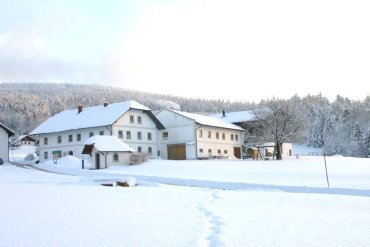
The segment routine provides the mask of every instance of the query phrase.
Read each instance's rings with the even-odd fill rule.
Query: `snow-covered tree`
[[[261,103],[257,108],[253,110],[257,123],[262,131],[259,132],[261,141],[269,142],[273,141],[275,144],[276,159],[281,161],[282,157],[281,147],[284,142],[295,142],[305,140],[307,133],[304,118],[304,113],[299,97],[294,97],[289,100],[282,100],[274,98]]]

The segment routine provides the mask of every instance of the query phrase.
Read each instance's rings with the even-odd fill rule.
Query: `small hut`
[[[135,150],[114,136],[102,136],[94,136],[90,138],[85,141],[83,150],[81,154],[87,154],[91,156],[92,163],[91,166],[92,169],[98,169],[107,168],[113,165],[129,165],[130,154],[135,151]]]

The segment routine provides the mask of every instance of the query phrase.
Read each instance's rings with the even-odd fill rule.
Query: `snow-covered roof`
[[[203,125],[217,127],[229,129],[240,130],[244,131],[245,130],[231,123],[215,117],[207,116],[191,113],[178,111],[174,110],[169,110],[185,117],[193,120],[197,123],[201,125]]]
[[[112,136],[108,136],[99,135],[91,137],[84,142],[84,145],[93,145],[98,151],[105,152],[109,152],[107,151],[114,152],[134,152],[135,150],[122,141],[117,138],[118,137]]]
[[[225,116],[223,116],[223,113],[220,113],[212,116],[224,120],[231,123],[239,123],[251,121],[255,119],[255,117],[252,111],[241,111],[237,112],[226,112]]]
[[[36,141],[35,138],[32,137],[28,135],[21,135],[17,138],[20,140],[21,140],[25,138],[31,141]]]
[[[14,131],[4,125],[0,123],[0,128],[2,128],[7,132],[9,136],[12,136],[16,133]]]
[[[130,101],[108,104],[107,106],[101,105],[96,106],[92,107],[83,108],[82,112],[78,113],[78,109],[66,110],[59,113],[49,118],[30,133],[34,135],[37,134],[51,133],[70,130],[111,125],[117,120],[124,114],[131,109],[137,109],[146,111],[150,113],[150,117],[154,116],[151,112],[149,108],[135,101],[130,100]]]

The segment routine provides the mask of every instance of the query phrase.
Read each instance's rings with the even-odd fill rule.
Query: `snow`
[[[178,111],[169,109],[169,110],[174,112],[185,117],[193,120],[197,123],[202,125],[218,127],[229,129],[239,130],[244,131],[242,128],[231,123],[215,117],[201,115],[185,112]]]
[[[120,152],[118,151],[129,152],[134,152],[135,150],[114,136],[102,136],[98,135],[100,136],[95,136],[91,137],[85,141],[84,145],[90,145],[94,144],[94,148],[95,148],[99,151],[104,151],[102,152],[109,151],[113,151]]]
[[[213,117],[215,117],[231,123],[239,123],[251,121],[256,119],[252,111],[240,111],[238,112],[226,112],[225,115],[227,116],[223,116],[223,113],[221,113],[213,115]]]
[[[311,146],[307,146],[307,144],[303,144],[293,143],[293,155],[313,156],[323,155],[323,148],[316,148]]]
[[[0,166],[0,246],[170,246],[252,246],[256,247],[275,246],[370,246],[370,164],[369,159],[339,157],[327,157],[327,162],[331,186],[327,189],[323,158],[319,156],[303,156],[279,161],[225,160],[183,161],[151,160],[143,165],[131,166],[116,166],[101,170],[81,170],[80,160],[74,157],[69,156],[61,158],[55,166],[51,161],[36,165],[37,168],[70,175],[65,175],[7,165]],[[99,185],[104,181],[112,181],[134,178],[139,186],[127,188],[119,187],[106,187]]]
[[[22,145],[19,148],[15,149],[10,149],[9,152],[9,160],[10,162],[25,163],[34,163],[34,161],[28,161],[30,162],[25,161],[25,158],[29,155],[33,155],[35,160],[37,159],[36,154],[35,156],[36,148],[38,147],[34,146]]]
[[[130,109],[137,109],[146,111],[150,111],[150,109],[143,105],[142,105],[135,101],[130,100],[130,101],[109,104],[105,107],[102,105],[91,107],[83,108],[82,112],[78,114],[78,109],[66,110],[59,113],[48,119],[40,125],[30,133],[32,135],[57,132],[69,130],[73,130],[82,128],[86,128],[104,126],[110,125],[114,122]]]

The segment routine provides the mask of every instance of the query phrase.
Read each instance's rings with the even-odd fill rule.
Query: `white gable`
[[[91,107],[83,108],[80,114],[77,109],[70,110],[66,110],[55,115],[51,117],[31,132],[31,134],[40,134],[51,133],[70,130],[111,125],[124,114],[131,109],[136,109],[150,111],[150,109],[134,101],[126,101],[124,102],[108,104],[105,108],[104,105],[102,105]]]
[[[100,136],[94,136],[88,139],[83,143],[86,145],[90,145],[94,144],[94,148],[98,150],[98,151],[105,152],[109,151],[114,152],[134,152],[135,150],[114,136],[102,136],[98,135]]]

